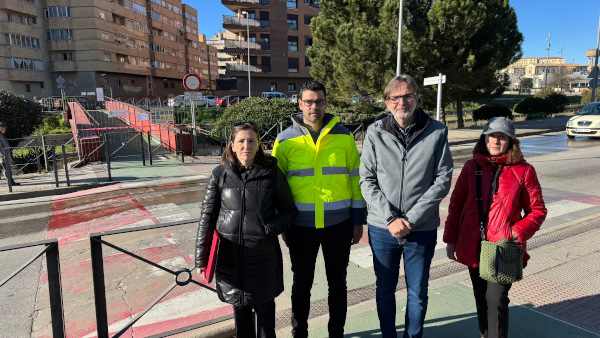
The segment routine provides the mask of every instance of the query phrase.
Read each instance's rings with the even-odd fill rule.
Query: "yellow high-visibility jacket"
[[[340,118],[331,114],[326,114],[323,120],[324,126],[315,145],[307,128],[302,125],[302,112],[292,115],[293,125],[289,127],[278,135],[273,150],[272,155],[276,157],[280,168],[286,176],[299,213],[293,223],[300,226],[321,228],[337,224],[351,218],[353,223],[363,225],[366,221],[366,204],[362,196],[359,184],[359,169],[360,159],[352,133],[345,127],[337,124]]]

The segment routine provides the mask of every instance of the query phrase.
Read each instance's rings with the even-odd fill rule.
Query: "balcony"
[[[248,46],[250,49],[250,55],[255,55],[269,53],[270,48],[265,50],[263,48],[263,43],[250,42],[234,40],[224,40],[224,47],[223,52],[232,55],[246,55],[248,52]]]
[[[234,12],[238,12],[238,10],[253,9],[264,9],[268,8],[269,4],[269,0],[221,0],[222,4]]]
[[[266,20],[261,20],[242,18],[231,16],[223,16],[223,28],[228,30],[234,33],[238,33],[245,32],[248,27],[251,32],[264,32],[269,31],[270,22]]]
[[[243,64],[236,64],[228,63],[230,64],[226,64],[226,70],[227,74],[233,75],[235,75],[230,73],[247,73],[249,68],[251,73],[252,72],[254,73],[258,73],[262,72],[262,68],[259,64],[259,66],[255,66],[251,65],[250,66]]]

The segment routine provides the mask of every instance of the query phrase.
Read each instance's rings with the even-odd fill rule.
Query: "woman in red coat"
[[[540,227],[547,214],[540,185],[534,168],[524,160],[520,147],[520,143],[515,134],[515,129],[513,121],[502,116],[489,121],[473,151],[473,158],[464,165],[451,197],[443,239],[447,246],[447,255],[449,259],[455,260],[468,266],[473,286],[481,337],[508,337],[508,291],[512,285],[489,282],[479,277],[479,250],[481,238],[476,193],[476,170],[478,163],[482,168],[482,193],[484,213],[488,217],[485,232],[487,241],[496,242],[504,238],[520,242],[523,247],[523,265],[526,266],[529,256],[526,251],[526,243]]]

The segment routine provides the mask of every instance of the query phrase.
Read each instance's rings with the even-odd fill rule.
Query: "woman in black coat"
[[[257,320],[256,337],[275,337],[275,299],[283,290],[283,264],[278,235],[285,231],[297,214],[297,210],[289,187],[285,177],[276,164],[276,159],[265,154],[260,143],[257,129],[254,123],[243,123],[234,126],[230,139],[230,143],[223,154],[221,165],[214,169],[206,187],[196,245],[196,267],[204,277],[214,228],[221,238],[216,267],[216,288],[220,300],[233,305],[237,333],[237,337],[255,337],[254,322],[252,308],[256,312]]]

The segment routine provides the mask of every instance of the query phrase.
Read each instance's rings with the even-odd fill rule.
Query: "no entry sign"
[[[200,88],[202,83],[201,79],[198,75],[194,74],[188,74],[184,77],[183,82],[183,84],[187,91],[198,91]]]

